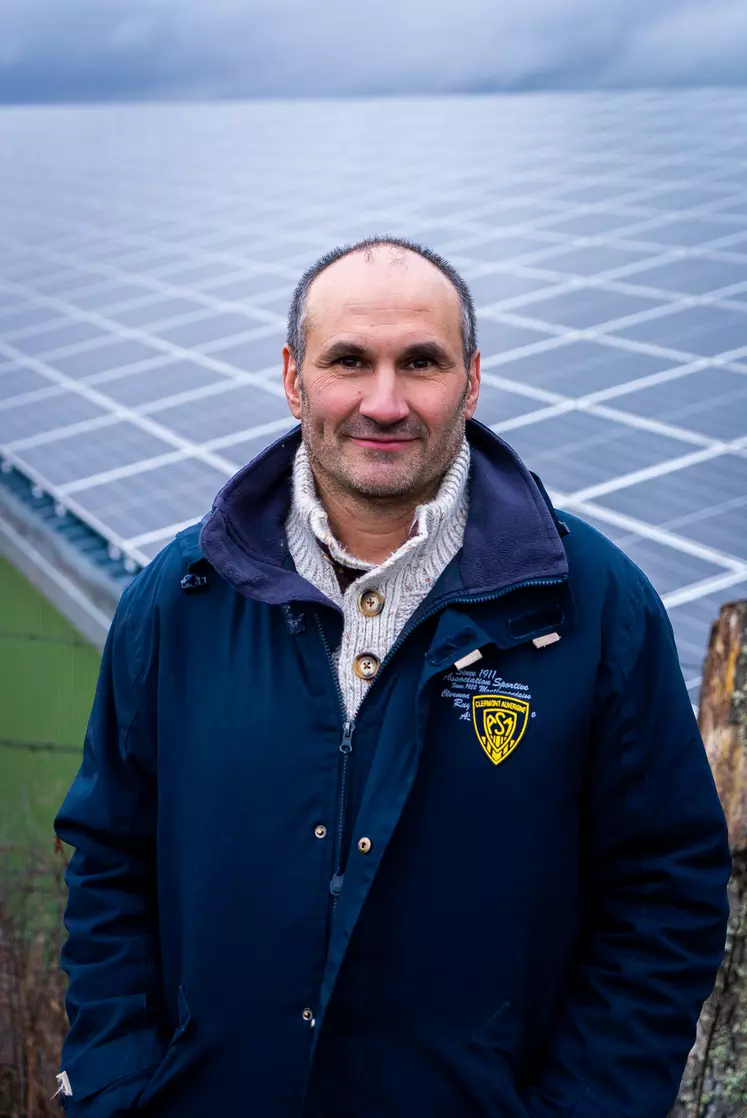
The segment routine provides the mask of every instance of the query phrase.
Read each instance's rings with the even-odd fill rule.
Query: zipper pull
[[[342,874],[334,874],[330,882],[330,892],[335,899],[337,899],[341,893],[344,877]]]
[[[352,740],[355,724],[353,721],[349,721],[344,724],[342,740],[339,749],[344,754],[348,754],[352,752]]]

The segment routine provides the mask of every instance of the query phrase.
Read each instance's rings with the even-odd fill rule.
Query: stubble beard
[[[422,442],[414,461],[402,463],[402,469],[394,476],[377,478],[375,466],[377,459],[384,467],[400,456],[400,452],[368,451],[365,458],[374,468],[363,469],[361,477],[355,465],[349,466],[342,445],[347,438],[346,434],[337,434],[333,444],[319,435],[308,401],[302,398],[302,435],[313,473],[322,486],[341,495],[377,507],[384,505],[410,505],[414,507],[434,497],[444,476],[457,457],[465,434],[465,420],[462,400],[447,426],[434,443],[433,439]],[[388,429],[381,428],[380,434]]]

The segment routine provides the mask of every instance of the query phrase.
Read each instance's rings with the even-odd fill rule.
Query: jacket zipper
[[[343,882],[343,848],[347,809],[347,789],[349,774],[350,756],[352,752],[355,722],[348,719],[342,689],[324,628],[318,613],[314,613],[333,677],[343,718],[343,732],[339,747],[340,755],[340,772],[338,784],[337,807],[337,825],[334,870],[330,883],[330,892],[333,898],[333,915],[336,911]]]
[[[344,877],[342,859],[347,807],[347,789],[350,759],[355,722],[348,719],[338,674],[319,613],[314,612],[325,651],[331,668],[343,719],[343,733],[339,748],[341,753],[340,776],[338,787],[337,812],[338,822],[336,840],[335,869],[330,884],[330,891],[333,897],[333,915],[337,907]],[[526,580],[509,586],[494,594],[450,599],[447,603],[443,602],[436,604],[409,627],[405,627],[384,658],[358,709],[358,711],[381,675],[383,669],[410,635],[421,624],[440,611],[445,605],[476,604],[496,600],[517,590],[537,586],[560,585],[567,581],[567,577]]]
[[[340,774],[338,797],[338,820],[335,870],[329,887],[333,897],[333,914],[336,910],[343,882],[343,848],[347,809],[347,791],[349,760],[352,749],[352,740],[354,725],[353,721],[347,721],[344,726],[342,740],[339,747],[341,755]]]

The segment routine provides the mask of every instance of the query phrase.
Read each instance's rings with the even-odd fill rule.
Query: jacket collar
[[[541,486],[509,446],[479,422],[472,420],[466,425],[471,451],[469,490],[470,504],[463,549],[449,572],[450,592],[471,596],[494,595],[520,582],[567,578],[568,566],[561,538],[561,526]],[[296,572],[289,555],[285,535],[285,521],[290,505],[293,460],[301,439],[300,427],[296,427],[261,453],[228,481],[216,497],[212,510],[204,520],[200,535],[200,551],[214,569],[243,595],[273,605],[305,600],[331,606],[331,601]]]

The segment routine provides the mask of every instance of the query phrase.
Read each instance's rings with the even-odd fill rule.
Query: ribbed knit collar
[[[318,495],[309,457],[303,441],[296,454],[293,469],[292,500],[288,526],[297,541],[302,528],[339,563],[363,571],[388,571],[406,558],[410,559],[430,541],[432,547],[437,537],[445,531],[464,531],[467,511],[467,487],[470,464],[469,443],[464,439],[455,460],[445,475],[435,497],[430,502],[417,506],[408,539],[384,561],[379,564],[363,560],[350,554],[335,537],[330,526],[327,513]]]
[[[461,596],[491,596],[526,580],[567,579],[568,565],[557,518],[540,485],[510,447],[480,422],[471,419],[465,427],[470,450],[468,497],[469,513],[464,533],[464,544],[453,574]],[[299,425],[276,441],[229,480],[219,492],[192,545],[190,536],[180,537],[180,547],[192,563],[204,557],[218,575],[246,597],[272,605],[304,601],[325,605],[330,601],[289,560],[288,510],[291,504],[293,462],[303,436]]]

